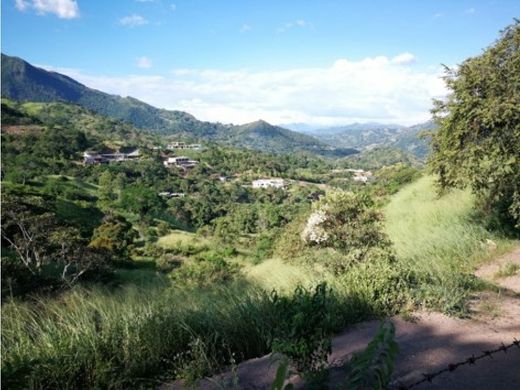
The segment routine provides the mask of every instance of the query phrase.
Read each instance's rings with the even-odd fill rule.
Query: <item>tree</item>
[[[108,269],[107,258],[102,251],[94,250],[86,247],[86,240],[82,237],[79,229],[59,221],[54,211],[54,204],[38,196],[20,196],[8,193],[4,195],[2,205],[2,225],[1,229],[2,243],[7,244],[17,257],[8,259],[12,266],[8,268],[8,277],[14,280],[26,280],[36,288],[41,287],[50,280],[72,285],[87,273],[97,277],[105,273]]]
[[[155,213],[162,211],[165,207],[163,200],[158,196],[157,192],[149,188],[139,184],[128,185],[122,192],[120,205],[126,210],[139,215],[141,218],[150,217]]]
[[[92,240],[88,247],[104,250],[121,260],[125,259],[129,257],[129,249],[133,242],[138,237],[138,233],[133,229],[132,225],[121,216],[108,215],[104,219],[102,224],[94,230]]]
[[[511,223],[520,229],[520,19],[502,31],[500,39],[479,56],[467,59],[456,69],[446,68],[445,80],[450,93],[445,100],[436,100],[432,112],[439,130],[432,136],[432,153],[429,163],[433,171],[439,175],[438,182],[441,188],[470,186],[478,197],[481,210],[494,221]]]

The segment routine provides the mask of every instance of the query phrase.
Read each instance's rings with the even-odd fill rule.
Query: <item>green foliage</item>
[[[347,366],[347,379],[344,385],[344,389],[355,390],[381,390],[386,388],[390,381],[393,370],[394,362],[399,350],[398,344],[394,341],[395,335],[395,330],[394,325],[390,322],[383,322],[377,334],[364,351],[354,354]]]
[[[279,360],[279,364],[276,373],[275,378],[270,386],[270,390],[293,390],[293,384],[286,384],[285,386],[285,381],[289,374],[289,360],[283,355]]]
[[[121,216],[109,215],[104,218],[104,219],[101,225],[95,229],[91,240],[89,246],[93,248],[104,250],[111,254],[113,258],[122,261],[128,260],[133,243],[138,237],[137,232],[133,229],[132,225]]]
[[[206,253],[199,256],[195,259],[182,264],[181,267],[170,273],[171,280],[178,285],[210,286],[214,284],[221,284],[230,282],[236,277],[239,269],[238,265],[225,260],[216,254]]]
[[[377,250],[384,252],[389,247],[390,243],[382,229],[380,212],[376,210],[370,196],[365,193],[355,193],[335,190],[328,193],[313,205],[313,212],[308,219],[306,226],[302,233],[302,238],[308,245],[323,248],[331,248],[338,252],[329,253],[332,257],[324,262],[336,274],[341,274],[352,264],[370,260]]]
[[[343,165],[350,167],[355,166],[353,167],[370,170],[373,170],[400,163],[411,166],[420,166],[421,164],[419,160],[411,154],[405,151],[389,146],[381,146],[372,149],[366,150],[356,155],[350,156],[343,160]]]
[[[419,178],[421,174],[419,170],[401,163],[398,163],[393,165],[384,167],[375,172],[375,182],[369,187],[369,191],[379,197],[387,195],[391,195],[396,193],[405,185],[410,183]]]
[[[19,195],[13,191],[3,195],[2,204],[2,244],[12,249],[11,256],[2,258],[2,265],[5,266],[2,275],[3,280],[8,282],[10,293],[20,293],[25,294],[45,287],[65,285],[71,285],[82,279],[89,277],[99,278],[108,272],[110,268],[105,252],[87,247],[87,240],[82,235],[80,230],[73,225],[64,223],[57,218],[55,204],[51,200],[38,196]]]
[[[291,298],[281,296],[273,294],[273,308],[277,314],[278,321],[275,336],[273,340],[273,350],[287,356],[296,364],[296,368],[305,375],[310,376],[316,375],[325,369],[327,362],[327,358],[331,351],[331,333],[338,325],[334,308],[337,304],[329,288],[324,284],[319,284],[314,291],[309,291],[299,286]]]
[[[391,197],[390,202],[384,206],[385,224],[385,231],[392,242],[399,267],[410,274],[411,279],[411,291],[418,303],[437,310],[456,315],[465,315],[467,311],[467,299],[471,293],[480,287],[473,275],[475,267],[489,255],[485,240],[493,240],[500,247],[508,243],[503,238],[486,230],[474,216],[474,198],[469,190],[452,189],[440,197],[435,193],[435,177],[426,176],[407,186]]]
[[[442,189],[470,185],[480,200],[480,209],[498,226],[503,223],[520,227],[519,203],[520,183],[520,95],[520,21],[516,21],[502,32],[500,39],[479,56],[467,59],[455,70],[446,68],[445,81],[450,92],[448,99],[436,101],[433,112],[435,121],[439,128],[432,141],[432,153],[430,164],[433,171],[439,175],[438,182]]]
[[[120,206],[124,209],[133,213],[138,214],[140,218],[144,218],[151,219],[153,215],[157,214],[163,210],[165,206],[163,201],[156,192],[149,188],[138,184],[128,185],[122,192]]]

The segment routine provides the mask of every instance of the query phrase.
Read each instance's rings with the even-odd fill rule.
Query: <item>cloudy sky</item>
[[[443,64],[454,66],[469,56],[477,55],[497,38],[498,31],[520,16],[520,2],[504,0],[424,0],[420,1],[272,0],[254,1],[182,0],[2,0],[2,52],[18,56],[34,64],[64,73],[91,87],[119,95],[132,96],[159,107],[188,111],[200,119],[228,123],[242,123],[263,119],[275,124],[304,123],[317,127],[371,121],[413,124],[428,119],[432,98],[442,96],[446,93],[441,77]]]

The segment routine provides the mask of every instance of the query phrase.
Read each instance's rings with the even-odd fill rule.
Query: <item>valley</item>
[[[416,58],[410,53],[353,60],[338,59],[329,70],[316,64],[289,70],[179,68],[190,46],[207,42],[195,33],[172,69],[145,56],[138,57],[130,82],[157,83],[150,69],[159,69],[171,76],[158,78],[170,87],[167,101],[216,116],[233,113],[239,124],[200,120],[189,112],[156,107],[134,97],[102,92],[63,74],[2,53],[1,144],[1,383],[8,389],[148,389],[205,388],[248,389],[337,388],[360,389],[413,388],[514,388],[520,377],[512,367],[518,362],[520,249],[520,21],[514,20],[489,48],[432,78],[431,67],[413,68]],[[16,2],[5,8],[18,17],[52,22],[51,16],[66,19],[70,30],[81,16],[87,20],[98,11],[79,13],[78,1]],[[164,28],[163,22],[132,15],[121,18],[102,34],[109,43],[119,28],[139,43],[139,30]],[[299,19],[277,26],[275,47],[293,33],[318,34],[324,26]],[[161,15],[181,14],[187,5],[140,0],[131,7],[161,7]],[[463,365],[484,364],[484,358],[506,349],[509,353],[475,371],[453,371]],[[243,24],[239,32],[244,40],[257,32],[258,26]],[[426,117],[432,118],[413,126],[393,124],[394,116],[409,124]],[[114,83],[113,68],[107,66],[105,82]],[[167,42],[173,47],[186,37],[180,33]],[[227,106],[216,98],[217,93],[232,96]],[[215,28],[210,35],[216,40],[225,30]],[[177,102],[175,86],[187,95]],[[252,112],[269,118],[251,121]],[[365,87],[374,93],[356,98]],[[110,58],[97,57],[94,61],[110,64]],[[341,90],[351,85],[352,99]],[[235,78],[246,86],[235,91]],[[94,66],[91,58],[83,58],[86,67]],[[309,123],[341,123],[336,127]],[[151,52],[157,41],[147,40]],[[436,81],[442,76],[442,95]],[[290,77],[291,84],[276,85]],[[422,107],[427,99],[429,114]]]

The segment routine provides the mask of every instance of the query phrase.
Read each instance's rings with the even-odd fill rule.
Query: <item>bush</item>
[[[336,298],[326,284],[319,284],[312,292],[299,286],[291,298],[273,295],[273,309],[278,320],[272,346],[273,351],[281,353],[287,356],[296,364],[296,368],[305,375],[313,377],[326,368],[327,358],[331,351],[331,334],[338,326],[338,316],[336,312],[338,305]]]
[[[226,261],[219,257],[207,255],[185,263],[178,269],[170,273],[170,278],[178,284],[186,285],[209,286],[214,283],[220,284],[229,282],[233,280],[237,274],[239,269],[238,265]]]

